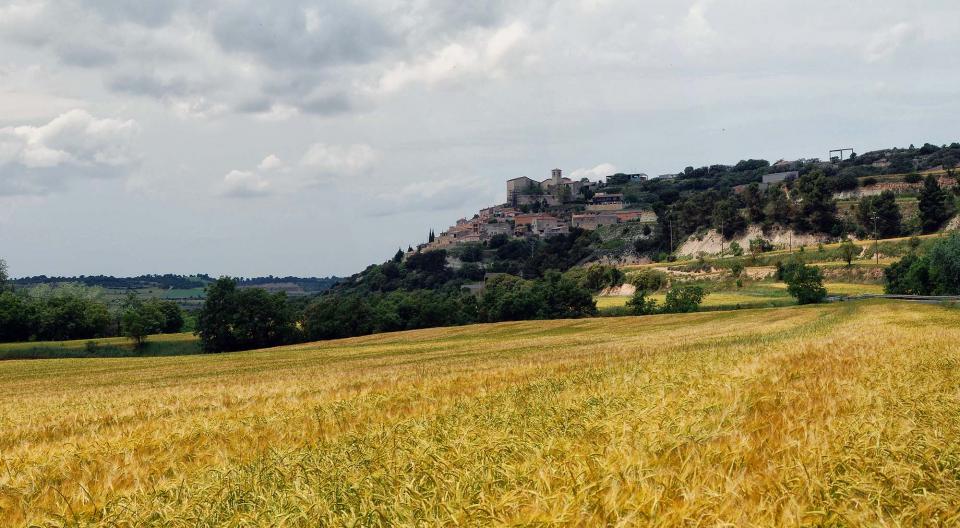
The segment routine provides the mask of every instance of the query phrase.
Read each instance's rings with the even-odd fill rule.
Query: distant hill
[[[142,275],[133,277],[93,276],[48,276],[44,275],[11,279],[11,283],[23,287],[44,284],[50,285],[70,283],[93,287],[99,287],[110,290],[127,290],[131,291],[150,290],[199,291],[216,279],[206,274],[186,275],[165,274],[163,275]],[[291,276],[281,277],[268,276],[264,277],[237,278],[239,287],[260,287],[273,291],[286,291],[289,295],[321,293],[332,287],[340,281],[340,277],[299,277]]]

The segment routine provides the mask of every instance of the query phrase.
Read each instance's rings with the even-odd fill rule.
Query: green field
[[[60,358],[151,356],[195,354],[200,352],[197,338],[191,333],[179,333],[148,336],[145,346],[137,349],[129,338],[123,337],[100,338],[85,340],[59,341],[51,342],[40,341],[8,343],[0,343],[0,359],[37,359]]]
[[[741,288],[732,287],[724,290],[711,292],[704,298],[701,308],[710,309],[759,308],[791,305],[796,303],[786,290],[786,284],[779,282],[756,282],[747,284]],[[824,283],[829,295],[883,294],[883,286],[878,284],[867,284],[832,282]],[[600,311],[608,310],[623,307],[630,298],[625,296],[597,296],[595,300]],[[665,293],[659,292],[648,296],[662,305],[665,299]]]
[[[960,347],[960,310],[882,300],[797,307],[657,316],[505,323],[406,332],[240,353],[173,357],[0,362],[0,526],[434,526],[438,525],[709,526],[952,526],[960,517]]]

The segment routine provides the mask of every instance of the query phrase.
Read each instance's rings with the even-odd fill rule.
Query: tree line
[[[0,258],[0,342],[29,341],[58,341],[123,336],[129,337],[139,346],[149,334],[180,332],[184,325],[184,313],[176,303],[167,300],[155,299],[143,301],[130,296],[119,307],[111,308],[99,296],[96,290],[78,285],[65,285],[53,288],[41,286],[28,291],[23,289],[14,289],[8,278],[5,261]]]

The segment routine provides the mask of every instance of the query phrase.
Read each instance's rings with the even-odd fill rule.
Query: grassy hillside
[[[0,526],[26,524],[140,526],[246,524],[302,526],[520,523],[698,525],[850,524],[948,524],[960,516],[960,382],[957,377],[960,312],[940,307],[877,301],[763,310],[633,318],[523,322],[406,332],[254,352],[203,356],[3,362],[0,371]]]

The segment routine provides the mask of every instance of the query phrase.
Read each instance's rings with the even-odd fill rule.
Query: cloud
[[[379,159],[379,154],[367,144],[337,145],[314,143],[305,152],[298,163],[291,165],[285,164],[276,154],[269,154],[252,170],[232,170],[225,175],[218,188],[218,195],[233,198],[249,198],[284,193],[288,194],[300,191],[307,187],[313,187],[322,183],[349,184],[352,178],[366,174],[373,168]]]
[[[618,168],[612,164],[608,163],[601,163],[592,168],[582,168],[576,169],[570,172],[568,177],[574,180],[579,180],[583,178],[587,178],[594,181],[600,180],[607,176],[612,175],[618,172]]]
[[[453,42],[416,60],[412,63],[400,62],[388,70],[379,80],[379,89],[384,92],[392,92],[397,91],[412,83],[418,82],[430,85],[461,78],[480,77],[497,77],[503,73],[504,64],[512,53],[527,36],[527,29],[521,22],[515,22],[495,31],[482,33],[474,36],[466,43]]]
[[[488,205],[494,201],[493,189],[485,182],[472,178],[447,178],[443,179],[413,182],[402,187],[393,192],[375,194],[367,205],[369,217],[382,217],[417,211],[444,211],[458,209],[470,205]]]
[[[356,3],[343,0],[328,0],[308,6],[301,2],[266,2],[252,1],[223,2],[209,14],[213,22],[211,31],[220,47],[227,52],[245,53],[266,65],[292,67],[320,66],[325,67],[338,64],[365,63],[375,58],[382,50],[396,42],[385,19],[369,9],[365,9]]]
[[[372,169],[379,159],[379,155],[371,146],[364,144],[340,145],[333,145],[322,143],[316,143],[310,146],[300,161],[300,166],[306,173],[308,180],[315,182],[338,178],[351,177],[363,174]]]
[[[45,194],[62,186],[68,178],[108,177],[126,173],[126,169],[139,163],[139,157],[133,148],[133,143],[140,130],[135,121],[94,117],[84,110],[77,109],[67,112],[40,126],[27,125],[0,128],[0,194],[12,195],[21,194]]]
[[[869,41],[864,51],[864,59],[869,63],[877,62],[891,56],[899,50],[903,46],[916,40],[920,34],[919,28],[909,23],[901,22],[883,30],[876,32]]]
[[[270,195],[272,191],[270,182],[257,173],[246,171],[232,170],[224,176],[221,188],[221,195],[234,198],[250,198]]]
[[[263,159],[258,166],[258,169],[264,171],[269,171],[278,169],[283,167],[283,163],[281,159],[274,154],[270,154]]]

